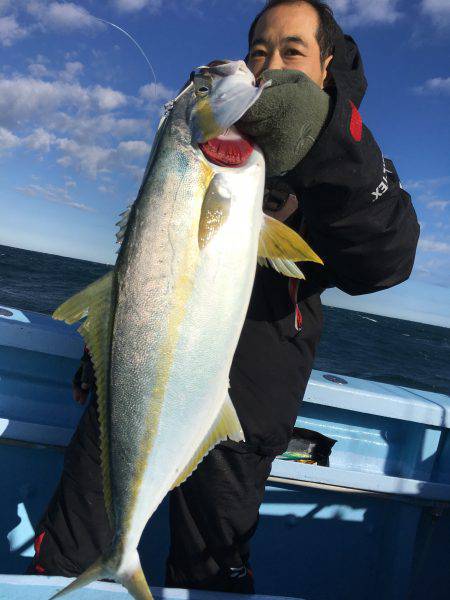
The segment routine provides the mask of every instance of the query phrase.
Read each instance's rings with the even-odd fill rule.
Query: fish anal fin
[[[110,272],[62,304],[55,312],[53,317],[71,324],[87,316],[85,321],[78,330],[83,337],[89,350],[95,373],[98,402],[104,496],[107,512],[112,523],[112,510],[110,477],[108,432],[109,426],[109,416],[107,403],[110,343],[112,323],[112,298],[113,272]]]
[[[231,194],[225,182],[223,174],[216,174],[210,183],[205,195],[202,206],[199,224],[198,241],[200,249],[203,249],[217,233],[226,221],[229,215],[231,202]]]
[[[258,263],[266,267],[269,264],[277,271],[289,277],[295,277],[301,279],[305,279],[300,270],[295,264],[296,262],[309,261],[318,263],[323,265],[323,261],[319,257],[298,233],[283,223],[265,214],[260,234],[258,253]]]
[[[221,410],[210,429],[191,460],[172,486],[172,490],[183,483],[192,473],[209,452],[220,442],[228,438],[237,442],[245,440],[241,425],[234,407],[231,400],[227,395]]]

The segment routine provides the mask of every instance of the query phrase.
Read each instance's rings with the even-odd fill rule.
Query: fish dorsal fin
[[[165,114],[160,121],[153,142],[150,154],[145,171],[141,186],[145,183],[148,174],[153,164],[163,136],[169,115]],[[133,204],[130,204],[126,210],[118,215],[122,218],[115,225],[119,227],[119,231],[116,234],[116,240],[118,244],[122,244],[127,227]]]
[[[109,361],[112,321],[112,289],[114,272],[112,271],[69,299],[54,312],[53,318],[72,324],[87,316],[87,318],[78,330],[83,337],[89,350],[95,371],[100,429],[103,482],[105,501],[108,514],[112,524],[113,511],[112,513],[108,432],[109,426],[109,409],[107,404]]]
[[[198,238],[200,250],[204,248],[218,232],[229,216],[232,195],[226,184],[226,179],[224,175],[219,173],[215,175],[210,183],[205,195],[202,206],[199,224]]]
[[[118,244],[122,244],[128,224],[129,219],[131,212],[132,204],[128,208],[119,215],[121,218],[115,225],[119,227],[119,231],[116,234],[116,239]]]
[[[271,266],[278,272],[289,277],[304,279],[304,275],[300,270],[295,263],[303,261],[309,261],[316,262],[323,265],[323,261],[319,257],[301,237],[298,233],[283,223],[265,214],[260,234],[258,253],[258,263],[263,266]]]
[[[182,484],[192,473],[209,452],[220,442],[229,438],[237,442],[244,441],[244,435],[237,414],[228,394],[218,415],[204,439],[199,446],[193,457],[176,481],[173,485],[172,489]]]

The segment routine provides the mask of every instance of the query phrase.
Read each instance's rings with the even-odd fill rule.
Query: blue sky
[[[115,259],[115,224],[118,214],[135,198],[162,104],[182,85],[192,68],[215,58],[241,58],[245,55],[247,28],[262,2],[257,0],[235,3],[223,0],[81,0],[74,2],[35,0],[0,0],[0,243],[47,252],[110,263]],[[398,316],[408,317],[402,298],[421,306],[424,321],[432,300],[443,305],[439,323],[450,326],[450,69],[450,0],[333,0],[337,20],[359,42],[370,86],[361,110],[364,121],[371,128],[385,155],[393,159],[405,187],[412,195],[423,229],[412,282],[398,288],[392,296],[367,296],[357,300],[358,310],[385,312],[395,303]],[[144,59],[126,37],[94,19],[94,15],[114,22],[132,33],[147,52],[157,74],[156,87]],[[340,295],[333,292],[327,296],[329,302],[342,303]]]

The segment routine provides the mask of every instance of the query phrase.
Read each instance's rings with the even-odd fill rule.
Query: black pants
[[[166,586],[244,593],[253,593],[253,578],[249,563],[249,542],[257,527],[259,509],[273,458],[250,453],[243,453],[226,446],[217,446],[202,462],[188,480],[170,494],[170,521],[171,541],[166,573]],[[98,418],[96,402],[94,400],[86,411],[66,451],[62,477],[51,501],[37,528],[35,541],[36,555],[27,573],[51,575],[77,576],[93,563],[110,544],[112,536],[104,505],[100,459]]]

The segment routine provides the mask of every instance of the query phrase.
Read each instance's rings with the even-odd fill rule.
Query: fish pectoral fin
[[[210,429],[191,460],[172,486],[173,489],[182,484],[192,473],[209,452],[220,442],[228,438],[236,442],[245,441],[244,434],[235,409],[229,396],[227,396],[221,410]]]
[[[231,200],[231,193],[226,184],[225,177],[220,173],[215,175],[210,183],[205,195],[202,206],[199,224],[198,237],[199,248],[203,249],[219,231],[228,218],[230,210]]]
[[[260,234],[258,253],[258,263],[263,266],[271,266],[278,272],[289,277],[294,277],[300,279],[304,279],[304,275],[297,266],[295,262],[309,261],[318,263],[323,265],[323,261],[320,258],[302,238],[298,233],[283,223],[265,214]]]
[[[104,495],[108,514],[112,523],[112,510],[110,480],[108,436],[107,380],[109,371],[109,360],[111,336],[113,272],[110,272],[62,304],[53,314],[53,318],[72,324],[87,316],[87,318],[78,330],[83,337],[89,350],[95,373],[98,402]]]

